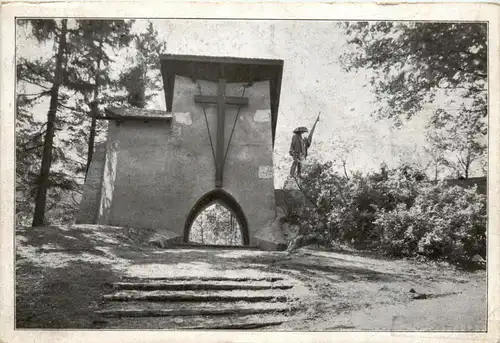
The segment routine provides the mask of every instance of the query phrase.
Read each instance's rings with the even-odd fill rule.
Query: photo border
[[[1,245],[0,260],[8,262],[1,265],[0,338],[8,342],[49,341],[117,341],[121,342],[173,340],[178,341],[226,341],[235,342],[268,340],[273,341],[291,340],[303,342],[336,341],[404,341],[417,339],[423,342],[442,342],[459,340],[498,341],[500,317],[498,302],[500,293],[499,282],[499,238],[498,225],[500,217],[499,198],[499,170],[495,167],[500,165],[499,116],[492,118],[492,114],[500,112],[498,95],[500,91],[498,76],[499,46],[499,7],[491,4],[416,4],[378,5],[371,3],[342,4],[288,3],[277,4],[239,3],[152,3],[148,6],[135,2],[122,3],[107,1],[102,3],[90,2],[76,2],[33,4],[21,4],[11,3],[2,6],[1,19],[1,64],[0,74],[2,78],[0,130],[0,147],[2,151],[0,163],[0,200],[1,204],[0,221],[1,225],[0,238]],[[58,330],[14,329],[14,264],[12,258],[15,254],[14,247],[14,191],[15,165],[14,146],[15,120],[14,116],[15,84],[15,19],[23,17],[122,19],[145,19],[252,20],[364,21],[377,21],[488,22],[488,177],[488,238],[487,243],[488,333],[383,331],[301,332],[272,332],[222,331],[218,332],[196,331],[163,331],[141,330],[130,331],[120,330]],[[105,4],[105,8],[98,8]]]

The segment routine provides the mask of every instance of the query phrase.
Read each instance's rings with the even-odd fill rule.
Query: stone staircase
[[[226,277],[220,276],[195,276],[155,278],[146,278],[128,277],[112,285],[112,292],[103,296],[103,307],[96,312],[104,329],[244,329],[275,328],[290,319],[297,309],[294,305],[293,284],[283,276],[250,277]]]

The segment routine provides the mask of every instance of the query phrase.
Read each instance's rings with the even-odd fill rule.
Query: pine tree
[[[19,87],[16,102],[16,219],[19,224],[28,226],[34,209],[34,204],[32,200],[35,196],[37,180],[42,153],[46,123],[35,120],[31,112],[33,107],[47,91],[43,90],[35,93],[27,93],[26,87]]]
[[[121,101],[120,97],[116,97],[117,80],[111,79],[111,64],[113,61],[112,53],[117,53],[119,49],[126,48],[132,39],[130,32],[133,22],[130,20],[77,20],[77,24],[79,29],[79,35],[74,38],[74,44],[78,44],[80,48],[81,54],[73,63],[81,69],[85,71],[86,78],[92,85],[90,90],[84,90],[82,93],[90,111],[90,127],[88,135],[87,160],[86,172],[88,172],[93,155],[96,133],[99,129],[96,117],[98,114],[99,104],[108,103],[115,101]]]
[[[135,35],[134,40],[134,44],[136,51],[136,55],[132,62],[132,66],[120,74],[120,81],[127,93],[127,102],[131,107],[145,108],[147,104],[157,93],[162,88],[159,59],[160,55],[166,51],[166,43],[160,39],[158,32],[154,27],[150,20],[146,31]]]
[[[78,204],[78,199],[73,199],[74,193],[80,193],[79,189],[78,174],[82,172],[82,159],[79,155],[80,148],[88,132],[82,124],[86,111],[81,94],[86,94],[92,91],[92,84],[86,76],[86,69],[77,62],[82,53],[77,38],[81,36],[81,30],[74,20],[26,20],[17,22],[27,31],[20,38],[31,44],[36,41],[49,46],[53,45],[53,54],[33,59],[31,55],[17,57],[17,78],[18,96],[17,100],[16,151],[17,163],[16,167],[17,185],[16,212],[23,226],[33,211],[32,225],[41,225],[49,221],[71,220]],[[43,106],[48,106],[49,110],[46,121],[40,121],[35,115]],[[35,165],[40,165],[39,171],[35,170]],[[50,218],[46,217],[50,211]]]
[[[47,113],[47,121],[45,127],[45,132],[40,170],[38,177],[32,226],[44,225],[47,193],[50,184],[49,175],[51,167],[53,155],[53,143],[56,127],[56,117],[59,107],[59,94],[63,79],[63,67],[68,51],[67,47],[68,31],[68,23],[66,18],[60,21],[43,19],[45,20],[32,20],[22,23],[31,25],[31,34],[40,42],[54,41],[55,54],[53,59],[46,61],[39,60],[31,62],[23,59],[18,66],[18,79],[38,86],[44,90],[40,93],[50,97],[49,109]]]

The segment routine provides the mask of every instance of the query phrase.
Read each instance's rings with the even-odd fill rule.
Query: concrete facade
[[[217,83],[176,76],[173,101],[172,121],[110,121],[105,154],[96,154],[92,163],[82,203],[80,222],[94,222],[110,225],[140,228],[152,228],[169,239],[180,242],[188,240],[190,221],[208,202],[219,201],[233,210],[244,227],[242,234],[246,236],[245,244],[270,249],[281,249],[286,243],[281,231],[273,225],[275,218],[275,204],[273,175],[271,114],[269,82],[264,81],[251,84],[231,83],[226,86],[226,96],[248,96],[249,104],[239,110],[231,106],[226,109],[225,132],[225,147],[227,151],[223,171],[223,187],[215,190],[215,162],[214,158],[217,129],[217,106],[195,104],[194,95],[217,95]],[[206,124],[210,129],[213,151]]]

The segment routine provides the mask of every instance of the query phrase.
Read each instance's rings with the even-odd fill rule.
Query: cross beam
[[[218,86],[218,92],[217,96],[198,95],[194,97],[195,103],[216,104],[218,109],[217,114],[217,129],[216,152],[216,162],[215,187],[219,188],[222,187],[223,181],[224,148],[225,113],[226,105],[243,106],[248,104],[248,98],[242,97],[225,96],[226,80],[224,79],[219,79]]]
[[[225,96],[225,104],[228,105],[244,106],[248,104],[248,98],[241,97]],[[197,95],[195,97],[195,102],[197,103],[218,104],[218,100],[217,96]]]

